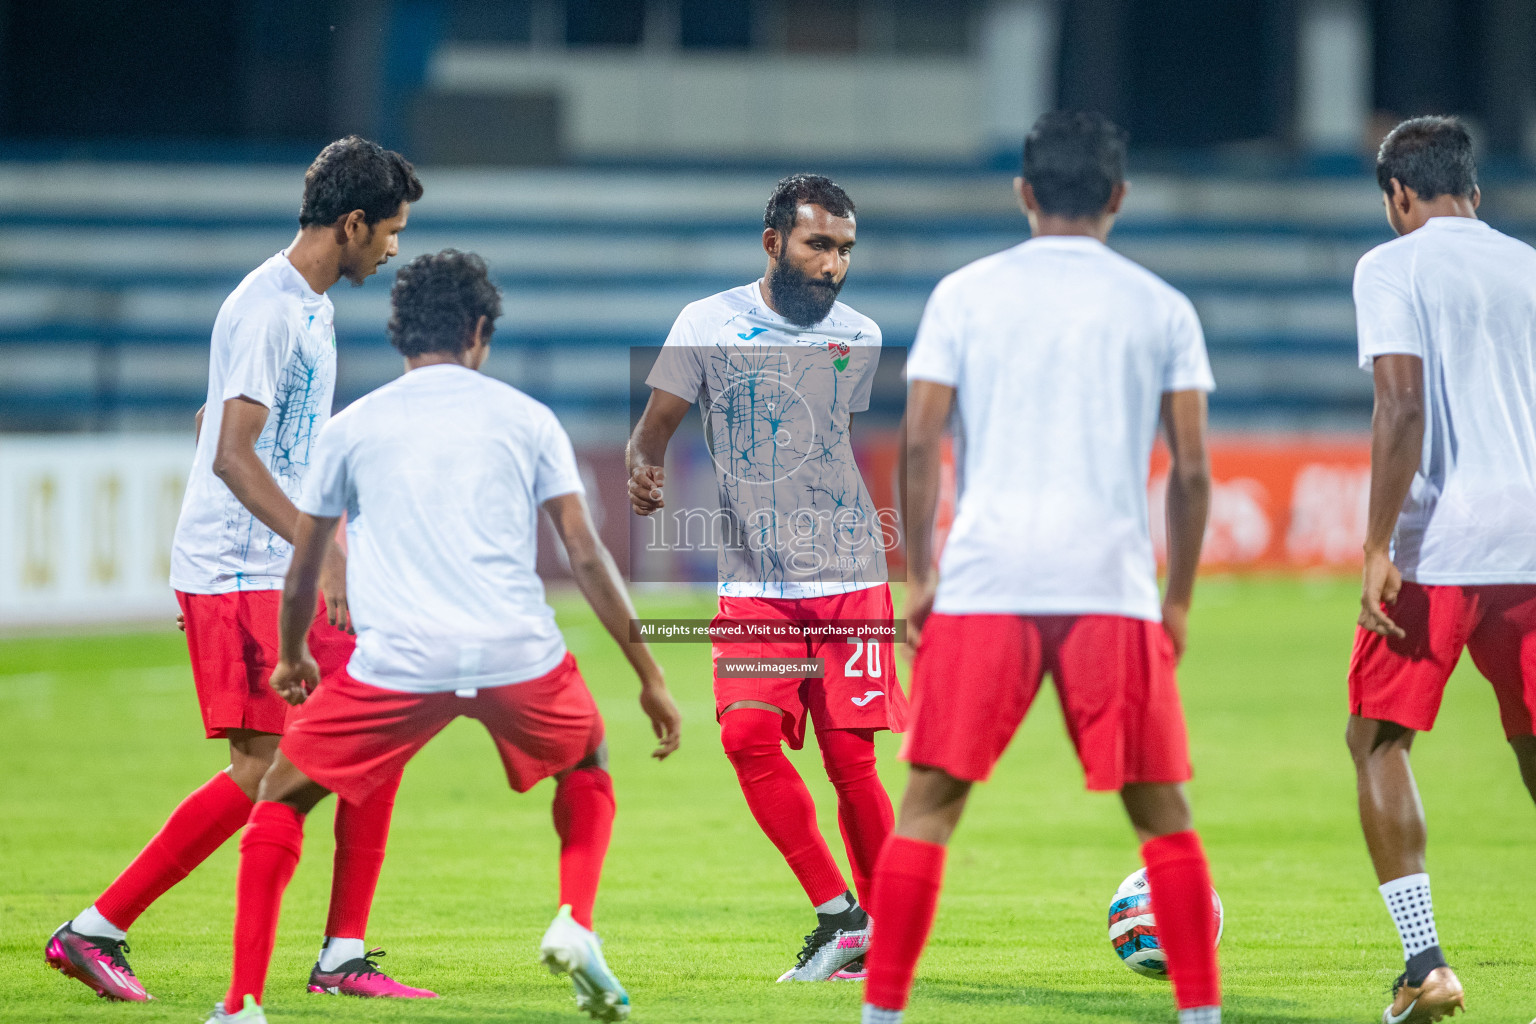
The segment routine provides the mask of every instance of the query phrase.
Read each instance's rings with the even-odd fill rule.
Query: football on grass
[[[1113,947],[1122,962],[1133,971],[1144,976],[1167,980],[1167,958],[1160,944],[1151,904],[1150,890],[1145,867],[1129,875],[1114,893],[1108,913],[1108,934]],[[1219,897],[1213,889],[1211,895],[1216,924],[1216,940],[1219,945],[1223,928],[1223,908]]]

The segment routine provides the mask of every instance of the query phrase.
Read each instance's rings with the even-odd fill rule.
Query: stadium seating
[[[221,300],[245,272],[289,241],[296,226],[298,169],[291,167],[76,165],[0,165],[0,429],[183,428],[204,396],[208,332]],[[450,245],[486,256],[506,297],[492,370],[555,406],[582,439],[626,430],[630,346],[659,345],[678,309],[691,300],[750,279],[762,270],[757,212],[779,171],[602,168],[501,172],[424,169],[427,195],[413,211],[400,258]],[[1157,174],[1137,177],[1113,244],[1189,293],[1202,313],[1221,390],[1212,399],[1218,425],[1269,428],[1362,427],[1369,408],[1369,379],[1354,370],[1351,271],[1360,253],[1389,237],[1373,182],[1353,178],[1249,179]],[[929,290],[944,272],[1025,237],[1004,172],[851,171],[840,176],[860,206],[860,242],[845,299],[881,322],[889,345],[909,344]],[[400,364],[383,337],[390,270],[356,291],[344,283],[333,290],[342,356],[338,398],[344,402],[393,377]],[[1519,230],[1533,198],[1523,192],[1504,199],[1502,226]]]

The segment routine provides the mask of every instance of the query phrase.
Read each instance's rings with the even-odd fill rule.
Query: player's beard
[[[804,273],[787,259],[787,253],[781,253],[776,259],[767,283],[771,298],[778,313],[791,323],[801,327],[810,327],[824,319],[828,315],[842,288],[843,281],[831,281],[822,277],[812,277]]]
[[[355,288],[361,287],[369,276],[379,271],[388,260],[388,256],[374,256],[368,251],[373,243],[375,228],[369,227],[367,236],[358,251],[350,252],[344,248],[339,268],[342,276]]]
[[[341,276],[349,282],[354,288],[361,287],[366,279],[371,273],[373,268],[364,267],[365,260],[361,259],[349,260],[344,259],[340,266]]]

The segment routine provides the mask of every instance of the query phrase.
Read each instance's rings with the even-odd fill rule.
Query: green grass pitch
[[[1222,951],[1230,1023],[1377,1021],[1401,957],[1356,827],[1352,771],[1343,744],[1346,671],[1357,591],[1351,580],[1211,579],[1199,587],[1190,650],[1181,673],[1197,771],[1191,796],[1228,915]],[[0,643],[0,1021],[196,1022],[221,995],[228,976],[236,843],[229,844],[134,926],[132,962],[158,1003],[107,1004],[42,964],[45,935],[93,898],[149,837],[179,799],[221,766],[220,744],[203,740],[181,635],[170,627],[151,633],[13,638]],[[657,646],[686,719],[681,752],[664,765],[648,761],[651,739],[620,656],[578,599],[558,598],[559,619],[607,718],[620,813],[596,914],[612,966],[631,989],[636,1022],[856,1022],[862,985],[774,985],[815,921],[791,875],[750,819],[713,725],[705,647]],[[461,720],[425,749],[407,771],[368,939],[390,950],[384,966],[402,980],[442,992],[434,1003],[388,1003],[306,995],[304,986],[323,925],[330,870],[332,803],[323,804],[308,825],[305,856],[287,896],[266,1003],[273,1021],[576,1022],[568,981],[549,977],[536,963],[536,944],[555,908],[556,842],[549,820],[550,783],[520,798],[507,792],[491,745],[477,724]],[[989,784],[978,789],[955,841],[937,924],[908,1016],[910,1023],[1173,1021],[1167,985],[1135,976],[1116,961],[1105,934],[1109,895],[1138,862],[1134,840],[1114,797],[1085,794],[1052,696],[1044,696]],[[1414,755],[1431,826],[1430,864],[1443,943],[1466,985],[1472,1020],[1525,1023],[1536,1011],[1524,887],[1536,850],[1536,819],[1498,725],[1492,694],[1466,663],[1450,687],[1438,730],[1421,738]],[[832,794],[811,748],[796,756],[840,860]],[[710,596],[640,593],[642,615],[709,615]],[[882,737],[883,773],[894,794],[905,778],[891,737]]]

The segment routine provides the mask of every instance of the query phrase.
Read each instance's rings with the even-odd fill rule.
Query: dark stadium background
[[[1384,131],[1409,114],[1459,113],[1475,132],[1487,221],[1536,241],[1536,1],[1512,0],[0,0],[0,1021],[174,1024],[200,1020],[227,986],[238,843],[229,843],[134,925],[132,963],[157,1000],[130,1010],[103,1002],[42,963],[48,933],[95,897],[194,785],[224,765],[224,743],[205,741],[166,564],[206,387],[210,326],[229,289],[294,237],[303,169],[328,140],[357,131],[408,154],[427,187],[402,238],[401,259],[450,245],[485,255],[505,299],[487,370],[551,404],[573,436],[600,529],[636,579],[712,578],[712,553],[649,555],[623,499],[622,447],[647,359],[684,304],[761,274],[761,208],[779,175],[803,169],[833,174],[857,201],[859,240],[845,299],[880,322],[888,351],[875,404],[853,427],[866,480],[890,495],[903,356],[931,288],[945,273],[1027,236],[1009,189],[1024,131],[1042,110],[1096,106],[1130,131],[1130,195],[1110,243],[1189,294],[1200,313],[1215,370],[1212,520],[1178,679],[1197,773],[1189,788],[1227,918],[1221,954],[1228,1024],[1325,1024],[1379,1019],[1401,954],[1361,840],[1354,771],[1343,738],[1368,472],[1371,378],[1357,369],[1351,277],[1360,254],[1390,238],[1370,159]],[[654,645],[684,716],[682,748],[657,765],[628,664],[573,588],[552,585],[550,603],[606,719],[620,809],[598,909],[606,953],[645,1022],[849,1024],[859,1016],[860,987],[774,985],[808,925],[804,897],[746,809],[714,723],[708,650],[693,644]],[[536,964],[536,944],[557,898],[548,787],[510,798],[479,725],[448,727],[406,771],[369,934],[398,978],[444,993],[431,1007],[327,999],[304,992],[330,886],[331,822],[320,810],[285,905],[266,1002],[275,1022],[576,1022],[569,985]],[[1167,987],[1126,971],[1106,939],[1109,896],[1140,863],[1118,799],[1088,794],[1048,687],[990,783],[977,789],[949,858],[942,905],[909,1018],[914,1024],[1105,1024],[1172,1019]],[[1415,742],[1441,933],[1477,1021],[1528,1021],[1536,1011],[1524,894],[1536,832],[1490,688],[1463,658],[1433,732]],[[395,262],[360,288],[336,287],[340,405],[401,373],[383,332]],[[668,499],[708,508],[716,498],[694,418],[673,441]],[[654,620],[708,618],[715,588],[634,584],[639,613]],[[836,850],[835,797],[811,744],[793,755]],[[895,736],[878,736],[881,779],[894,796],[906,782]],[[1162,536],[1162,454],[1150,478],[1153,538]],[[547,544],[541,569],[558,577],[560,556]]]
[[[944,273],[1026,235],[1008,187],[1022,135],[1038,112],[1057,106],[1100,108],[1130,132],[1132,193],[1111,243],[1191,295],[1202,317],[1220,390],[1212,396],[1218,489],[1207,561],[1214,567],[1352,567],[1363,513],[1370,378],[1355,369],[1350,277],[1358,255],[1390,237],[1370,168],[1375,141],[1402,116],[1451,111],[1470,121],[1480,145],[1487,220],[1522,237],[1536,237],[1536,5],[1526,0],[624,0],[251,0],[241,3],[58,0],[0,4],[0,624],[144,615],[168,601],[160,572],[192,415],[204,396],[209,324],[228,289],[292,237],[301,169],[325,141],[355,131],[401,150],[421,167],[428,191],[403,238],[402,258],[447,245],[483,252],[507,298],[491,370],[554,406],[576,438],[612,544],[629,542],[617,461],[635,394],[627,353],[660,343],[681,305],[760,274],[760,204],[780,173],[811,168],[836,175],[860,205],[860,246],[844,298],[879,321],[895,358],[858,436],[872,487],[887,501],[902,392],[897,349],[910,343],[927,293]],[[383,336],[389,272],[360,289],[336,288],[340,404],[400,372]],[[713,500],[700,449],[680,449],[675,484],[696,502]],[[644,579],[708,576],[709,556],[631,564]]]

